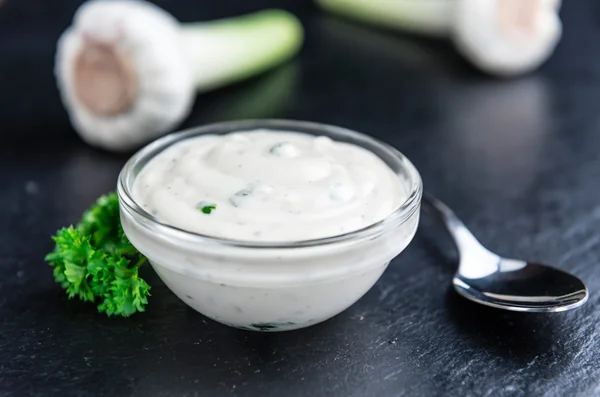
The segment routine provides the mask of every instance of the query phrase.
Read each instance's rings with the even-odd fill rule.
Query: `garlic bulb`
[[[288,60],[299,50],[303,39],[302,27],[295,17],[283,11],[269,10],[234,18],[215,21],[181,25],[171,14],[144,0],[92,0],[83,4],[76,13],[72,24],[59,39],[56,56],[55,73],[63,102],[75,128],[82,138],[91,145],[114,151],[125,151],[133,149],[171,130],[188,116],[196,93],[214,89],[253,76]]]
[[[528,72],[536,69],[551,56],[562,35],[562,25],[558,15],[559,1],[555,0],[462,0],[457,2],[453,32],[453,38],[457,49],[479,69],[500,76],[511,76]]]
[[[562,35],[562,25],[558,13],[561,6],[561,0],[368,0],[315,0],[322,8],[331,12],[357,20],[385,27],[436,37],[446,37],[452,40],[460,53],[476,67],[487,73],[498,76],[512,76],[529,72],[537,68],[551,56]]]

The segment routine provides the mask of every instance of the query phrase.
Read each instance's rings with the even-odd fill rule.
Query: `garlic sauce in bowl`
[[[334,141],[328,137],[295,132],[260,129],[223,135],[203,135],[174,144],[155,157],[137,176],[133,192],[135,201],[157,218],[186,230],[215,237],[248,241],[296,241],[323,238],[358,230],[383,219],[401,205],[407,196],[400,181],[388,166],[375,154],[355,145]]]
[[[212,319],[234,327],[263,331],[274,331],[301,328],[323,321],[343,311],[366,293],[379,278],[391,260],[409,244],[417,228],[422,187],[418,173],[409,161],[394,149],[367,136],[341,128],[313,123],[278,120],[252,120],[215,124],[170,135],[150,144],[132,157],[121,172],[118,189],[124,231],[135,247],[145,255],[166,285],[189,306]]]

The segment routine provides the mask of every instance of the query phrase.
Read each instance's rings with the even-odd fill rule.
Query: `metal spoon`
[[[520,260],[503,258],[483,247],[468,229],[446,205],[428,194],[423,194],[423,207],[440,217],[455,241],[460,258],[458,271],[453,279],[453,286],[459,294],[477,303],[507,310],[526,312],[558,312],[576,308],[584,304],[588,298],[587,286],[577,277],[564,271],[543,264],[527,262]]]

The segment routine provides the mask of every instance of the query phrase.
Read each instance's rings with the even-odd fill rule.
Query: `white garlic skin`
[[[113,151],[127,151],[132,150],[176,127],[190,112],[194,99],[195,91],[192,73],[185,56],[180,37],[180,27],[178,21],[164,10],[145,1],[133,0],[92,0],[82,5],[75,14],[73,23],[61,36],[58,42],[55,67],[55,72],[62,99],[73,125],[82,138],[91,145]],[[127,58],[133,68],[136,79],[136,95],[130,106],[115,115],[103,115],[92,112],[78,97],[74,79],[76,59],[90,40],[114,46],[115,51]]]
[[[562,36],[562,23],[559,16],[560,0],[519,0],[522,1],[538,1],[538,9],[532,20],[531,30],[527,32],[521,32],[515,27],[510,35],[500,27],[498,6],[510,6],[510,1],[500,0],[457,0],[454,25],[453,40],[458,50],[475,66],[485,72],[500,77],[510,77],[531,72],[539,67],[552,55]],[[514,6],[516,2],[512,0]]]

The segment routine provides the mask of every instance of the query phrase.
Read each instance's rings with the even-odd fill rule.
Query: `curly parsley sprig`
[[[127,317],[137,312],[144,312],[151,287],[138,275],[138,269],[146,262],[146,258],[136,250],[124,234],[120,223],[118,198],[114,192],[99,198],[95,204],[85,213],[76,228],[72,226],[60,229],[52,238],[56,244],[53,252],[47,255],[45,259],[53,269],[54,278],[66,291],[70,299],[78,298],[84,301],[97,303],[98,310],[105,313],[109,316],[116,315]]]

